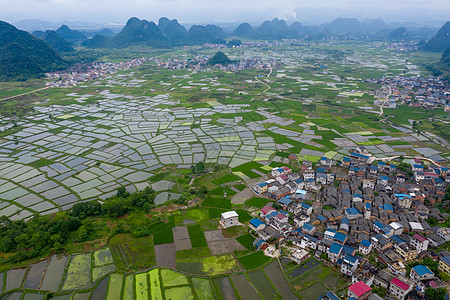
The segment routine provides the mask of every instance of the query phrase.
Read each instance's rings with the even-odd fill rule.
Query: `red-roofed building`
[[[393,295],[399,299],[404,299],[408,293],[409,293],[412,288],[412,285],[409,285],[402,281],[397,278],[393,278],[390,282],[389,290],[392,295]]]
[[[418,250],[418,254],[419,253],[428,249],[429,241],[428,239],[419,234],[416,234],[411,238],[410,243],[411,245]]]
[[[259,215],[263,218],[268,214],[273,211],[274,211],[276,210],[272,207],[267,205],[265,206],[261,209],[261,214]]]
[[[359,300],[362,300],[368,298],[371,293],[371,287],[370,287],[362,281],[360,281],[355,283],[348,288],[348,295],[349,297],[353,297]]]
[[[286,223],[288,222],[288,218],[285,214],[279,213],[279,214],[275,216],[277,217],[275,217],[278,222],[282,223]]]
[[[292,172],[292,170],[288,167],[284,166],[280,168],[284,170],[284,174],[287,175],[291,174]]]

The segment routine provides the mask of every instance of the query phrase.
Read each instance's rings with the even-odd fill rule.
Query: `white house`
[[[449,241],[450,241],[450,228],[448,228],[442,227],[438,229],[436,233],[437,233],[437,235],[444,239],[446,242]]]
[[[359,252],[365,255],[369,254],[371,251],[373,246],[371,242],[364,239],[360,242],[359,247]]]
[[[239,217],[236,211],[229,211],[221,214],[221,218],[220,223],[222,226],[222,227],[226,228],[234,226],[240,225],[238,218]]]
[[[410,241],[410,244],[419,251],[417,252],[419,253],[423,251],[426,251],[428,248],[429,243],[428,239],[419,234],[414,234]]]

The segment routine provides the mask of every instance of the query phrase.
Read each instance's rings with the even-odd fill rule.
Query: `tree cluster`
[[[102,205],[99,201],[94,201],[78,203],[68,212],[51,217],[35,215],[32,219],[27,222],[22,220],[12,221],[4,216],[0,217],[0,252],[7,253],[15,253],[6,259],[14,263],[47,254],[51,252],[57,252],[63,249],[68,242],[81,242],[95,239],[100,237],[101,232],[106,225],[99,225],[95,222],[95,218],[103,216],[113,218],[118,218],[130,212],[137,211],[148,210],[155,207],[154,200],[156,195],[155,191],[148,187],[143,191],[130,194],[123,188],[118,188],[117,195],[107,199]]]

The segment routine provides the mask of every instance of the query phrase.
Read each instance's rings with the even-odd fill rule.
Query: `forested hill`
[[[450,21],[447,21],[441,28],[435,36],[429,40],[426,44],[422,49],[426,51],[435,52],[441,52],[450,47]]]
[[[34,36],[27,32],[19,30],[15,27],[8,23],[0,21],[0,80],[20,80],[32,77],[37,77],[41,76],[46,72],[64,66],[65,62],[46,42]]]

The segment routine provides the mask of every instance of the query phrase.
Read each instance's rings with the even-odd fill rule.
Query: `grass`
[[[136,285],[135,291],[135,295],[137,300],[141,300],[149,299],[148,290],[148,284],[147,277],[147,273],[140,273],[135,276],[135,287]]]
[[[246,222],[254,218],[246,211],[242,209],[237,209],[236,212],[237,213],[239,217],[238,216],[238,221],[242,223]]]
[[[160,231],[154,235],[154,244],[157,245],[171,243],[175,242],[174,241],[174,239],[172,230],[173,229],[168,226],[166,226],[168,227]]]
[[[194,299],[191,288],[190,286],[183,286],[179,287],[176,287],[168,289],[165,290],[165,299],[168,300],[184,299],[188,300],[190,299]]]
[[[233,186],[240,191],[244,190],[246,187],[246,185],[244,184],[238,184]]]
[[[81,254],[73,256],[71,260],[67,271],[66,280],[63,286],[63,290],[67,290],[88,288],[90,286],[91,276],[90,278],[91,258],[91,254]]]
[[[210,280],[196,277],[192,277],[191,279],[194,287],[199,299],[202,300],[214,299],[215,295],[211,286]]]
[[[187,227],[192,246],[194,248],[207,246],[207,244],[205,236],[202,229],[201,229],[200,225],[192,225]]]
[[[230,199],[222,198],[209,197],[203,201],[202,204],[203,207],[212,207],[226,209],[231,209],[231,201]]]
[[[176,252],[176,258],[178,259],[191,258],[200,258],[210,256],[212,255],[208,247],[206,246],[204,247],[200,247],[189,249],[181,250]]]
[[[260,209],[266,205],[269,201],[269,200],[263,198],[253,197],[245,201],[245,204],[246,206],[255,207]]]
[[[237,176],[233,174],[227,174],[211,182],[219,186],[226,183],[231,182],[237,181],[241,179]]]
[[[252,247],[253,247],[253,243],[255,239],[252,235],[248,234],[247,234],[237,237],[236,238],[237,241],[243,246],[248,249]]]
[[[168,269],[161,269],[161,276],[164,287],[168,287],[188,284],[188,280],[187,280],[186,276],[183,275]]]
[[[263,251],[258,251],[251,254],[238,258],[239,261],[244,268],[244,269],[249,270],[255,269],[265,264],[269,261],[271,260],[271,258],[266,256],[265,256]]]
[[[151,299],[162,299],[161,284],[160,280],[159,271],[158,269],[154,269],[148,272],[150,285],[151,295]]]
[[[134,238],[127,234],[117,234],[110,239],[109,242],[113,258],[116,265],[119,270],[139,269],[146,268],[156,265],[156,258],[154,248],[153,236],[146,237]],[[142,255],[143,252],[147,255]]]
[[[214,256],[203,259],[203,272],[208,275],[212,276],[222,274],[234,272],[239,271],[240,269],[239,265],[235,259],[231,254],[224,254],[226,255]]]

